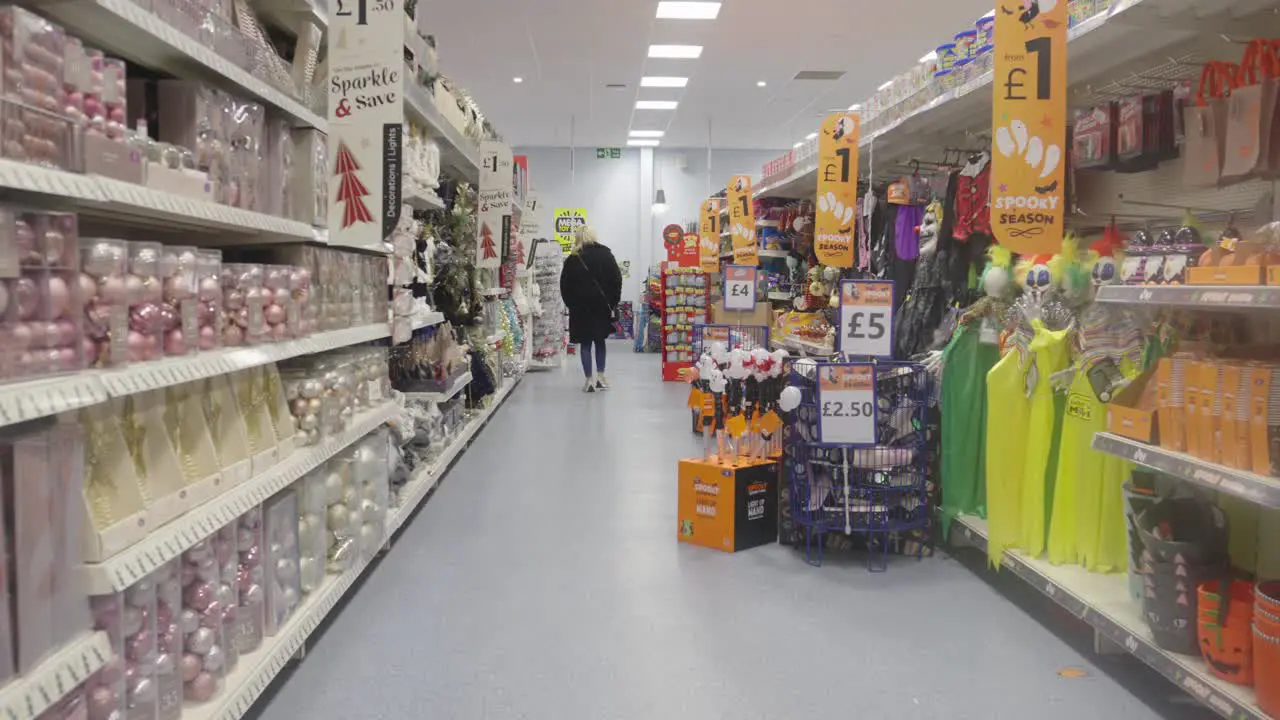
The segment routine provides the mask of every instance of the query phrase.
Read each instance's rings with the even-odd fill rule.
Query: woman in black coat
[[[565,260],[560,281],[561,295],[569,312],[570,341],[578,344],[585,378],[584,393],[608,389],[605,377],[606,350],[605,339],[614,332],[614,317],[621,297],[622,277],[617,263],[610,249],[599,243],[595,231],[587,225],[577,229],[574,250]],[[596,371],[593,376],[592,355],[593,345]]]

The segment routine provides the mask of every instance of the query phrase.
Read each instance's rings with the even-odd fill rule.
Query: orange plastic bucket
[[[1254,670],[1255,674],[1256,700],[1258,705],[1263,712],[1273,717],[1280,717],[1280,634],[1273,634],[1266,632],[1259,626],[1255,626],[1253,632],[1255,663]]]
[[[1271,581],[1259,582],[1256,587],[1255,597],[1258,607],[1264,610],[1274,617],[1280,618],[1280,581]]]
[[[1201,653],[1212,674],[1228,682],[1248,686],[1254,682],[1253,637],[1254,592],[1252,583],[1242,581],[1230,582],[1225,595],[1219,591],[1223,582],[1214,580],[1202,583],[1198,588],[1198,611],[1197,636]]]

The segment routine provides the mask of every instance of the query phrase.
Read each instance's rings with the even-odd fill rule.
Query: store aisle
[[[731,555],[678,544],[675,539],[675,459],[697,451],[683,418],[684,387],[658,383],[657,357],[635,355],[621,342],[610,344],[611,391],[598,396],[581,394],[576,361],[564,373],[534,374],[524,380],[376,569],[261,711],[262,720],[298,720],[304,718],[498,720],[775,720],[810,717],[933,718],[1159,718],[1163,713],[1148,706],[954,560],[897,561],[885,575],[831,563],[814,569],[788,548],[773,546]],[[1067,680],[1056,672],[1067,667],[1086,668],[1088,677]]]

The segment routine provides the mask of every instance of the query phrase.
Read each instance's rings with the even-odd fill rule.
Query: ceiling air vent
[[[797,73],[794,77],[795,80],[808,80],[831,81],[837,80],[843,77],[844,71],[803,70]]]
[[[609,83],[605,85],[605,89],[625,89],[627,86],[623,83]]]

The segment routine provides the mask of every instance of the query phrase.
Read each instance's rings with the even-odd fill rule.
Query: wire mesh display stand
[[[722,342],[728,350],[739,348],[749,351],[759,348],[769,350],[769,327],[760,325],[694,324],[691,338],[692,357],[695,364],[704,352],[712,343]],[[701,422],[701,410],[691,410],[691,429],[694,434],[701,435],[704,431]],[[724,417],[720,417],[713,431],[723,428]]]
[[[793,524],[804,536],[806,562],[821,566],[826,533],[865,536],[868,552],[867,567],[872,572],[886,571],[890,547],[905,540],[909,532],[927,527],[929,520],[927,485],[927,416],[931,379],[923,364],[882,362],[876,364],[877,445],[865,446],[819,442],[818,424],[821,411],[817,399],[817,379],[824,363],[793,364],[790,383],[801,390],[802,400],[784,430],[784,464],[789,482]],[[915,554],[918,560],[923,554],[921,545]]]

